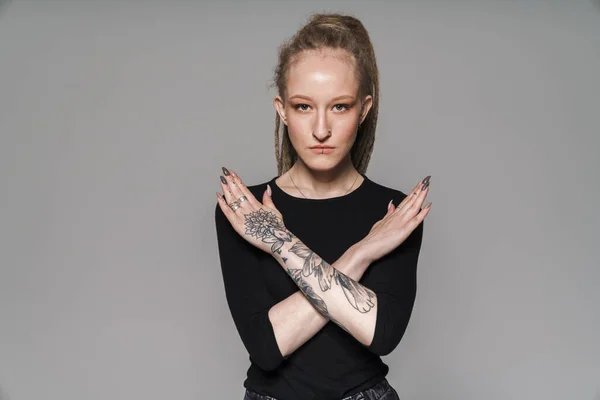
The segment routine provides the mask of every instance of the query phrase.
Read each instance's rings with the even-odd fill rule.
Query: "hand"
[[[396,248],[408,238],[408,237],[424,219],[430,210],[431,203],[421,210],[421,207],[429,190],[429,176],[419,183],[403,200],[396,208],[390,203],[386,214],[381,220],[374,224],[369,233],[359,244],[368,262],[370,263],[384,256]],[[427,186],[421,191],[425,181]]]
[[[281,248],[285,242],[290,242],[295,236],[284,227],[282,215],[276,208],[272,201],[269,188],[263,193],[263,205],[259,202],[244,184],[238,174],[223,167],[224,176],[221,176],[221,185],[224,195],[217,193],[218,202],[221,209],[237,233],[250,243],[255,246],[273,255],[274,253],[281,254]],[[239,207],[234,211],[230,206],[239,203]],[[247,200],[239,202],[243,195]]]

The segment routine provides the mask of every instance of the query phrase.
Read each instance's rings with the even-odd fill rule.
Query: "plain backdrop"
[[[14,0],[0,5],[0,398],[4,400],[241,399],[248,358],[227,308],[216,246],[214,215],[221,165],[236,170],[250,185],[264,182],[277,175],[273,144],[272,76],[279,44],[295,32],[313,11],[348,11],[362,20],[372,36],[381,73],[381,108],[375,149],[367,176],[381,184],[409,192],[419,179],[431,174],[431,210],[426,222],[419,267],[417,300],[407,332],[397,349],[383,360],[392,368],[388,378],[403,400],[600,400],[600,153],[600,6],[591,0],[547,1],[178,1]]]

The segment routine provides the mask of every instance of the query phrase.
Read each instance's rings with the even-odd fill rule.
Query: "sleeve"
[[[423,236],[423,221],[398,248],[370,265],[371,273],[368,282],[364,282],[365,286],[374,291],[377,297],[377,315],[373,341],[367,348],[379,356],[389,355],[397,346],[404,334],[409,322],[416,297],[417,279],[417,264]]]
[[[276,369],[284,358],[280,352],[268,314],[269,309],[277,303],[268,292],[260,271],[260,264],[254,247],[246,241],[236,232],[217,203],[215,214],[215,219],[218,249],[225,289],[226,299],[237,330],[252,362],[262,369],[268,371]]]

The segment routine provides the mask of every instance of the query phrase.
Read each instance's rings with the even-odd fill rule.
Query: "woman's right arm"
[[[261,276],[258,258],[251,245],[236,232],[218,205],[215,212],[215,220],[218,249],[227,303],[236,328],[244,346],[254,364],[267,371],[276,369],[284,358],[279,349],[268,314],[270,308],[277,303],[269,293]]]

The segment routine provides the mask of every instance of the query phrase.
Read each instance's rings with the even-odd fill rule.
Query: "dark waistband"
[[[347,400],[378,399],[387,392],[390,386],[388,381],[384,378],[383,380],[371,387],[362,391],[346,397],[340,400]],[[266,395],[262,395],[255,392],[249,389],[246,389],[244,400],[279,400],[279,399]]]

